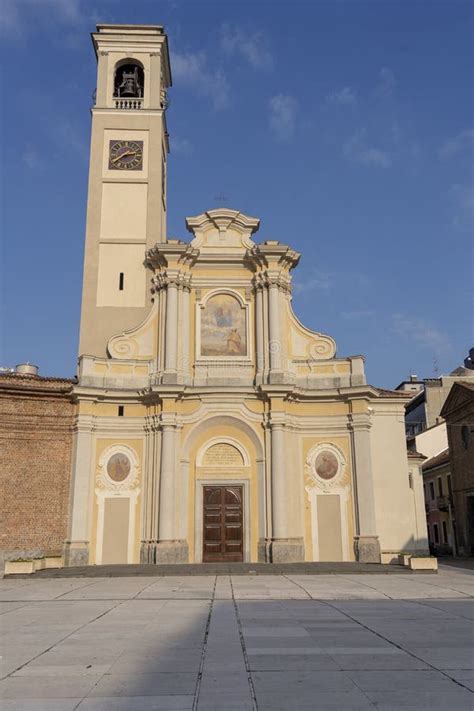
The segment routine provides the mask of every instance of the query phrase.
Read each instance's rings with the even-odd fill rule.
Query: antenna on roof
[[[439,372],[439,368],[438,361],[436,356],[434,356],[433,359],[433,373],[435,377],[438,377]]]

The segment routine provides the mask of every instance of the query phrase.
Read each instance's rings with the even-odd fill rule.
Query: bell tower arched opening
[[[117,64],[114,73],[114,98],[143,98],[144,92],[144,72],[142,64],[136,60],[127,59]]]

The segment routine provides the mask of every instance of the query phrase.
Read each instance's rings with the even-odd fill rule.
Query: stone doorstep
[[[428,574],[436,573],[437,569],[432,566],[411,568],[407,566],[352,562],[334,563],[288,563],[284,564],[258,563],[208,564],[141,564],[70,566],[64,567],[62,558],[45,558],[46,563],[32,571],[5,570],[5,575],[28,575],[35,571],[35,577],[42,578],[56,578],[79,577],[93,578],[98,577],[127,577],[208,576],[308,575],[349,574],[411,574],[415,573]],[[423,559],[418,558],[415,560],[437,560],[432,558]]]

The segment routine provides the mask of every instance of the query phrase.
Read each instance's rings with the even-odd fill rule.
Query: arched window
[[[114,78],[114,97],[121,98],[142,98],[144,90],[144,73],[143,68],[140,63],[133,61],[127,60],[126,63],[120,63],[116,66]]]

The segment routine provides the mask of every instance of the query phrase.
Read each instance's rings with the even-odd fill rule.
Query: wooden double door
[[[204,486],[203,497],[203,562],[243,562],[243,486]]]

